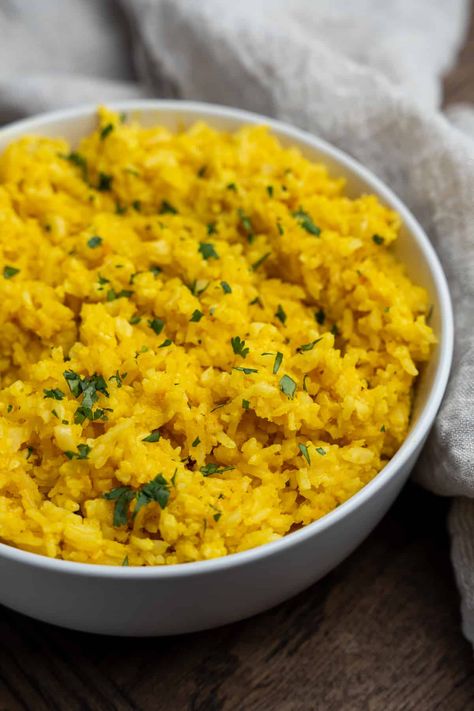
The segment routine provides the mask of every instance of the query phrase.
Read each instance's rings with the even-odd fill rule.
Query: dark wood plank
[[[258,617],[216,630],[182,637],[134,640],[97,637],[57,629],[1,608],[0,613],[0,711],[292,711],[435,711],[466,711],[474,706],[474,677],[472,673],[472,650],[460,632],[459,601],[449,558],[449,544],[445,523],[449,503],[409,485],[387,516],[364,544],[331,574],[298,597]],[[447,101],[474,100],[474,28],[473,24],[459,63],[446,79]]]

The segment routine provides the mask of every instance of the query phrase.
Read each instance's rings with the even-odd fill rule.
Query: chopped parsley
[[[221,283],[220,284],[225,294],[227,294],[232,293],[232,289],[229,284],[225,281],[221,281]]]
[[[274,363],[273,368],[273,374],[277,374],[280,367],[283,359],[283,355],[281,352],[277,352],[276,354]]]
[[[283,235],[284,233],[284,229],[280,222],[278,220],[277,222],[277,229],[280,235]]]
[[[103,127],[100,132],[100,140],[102,141],[106,139],[109,134],[113,131],[114,127],[113,123],[109,123]]]
[[[89,376],[83,377],[71,370],[66,370],[63,374],[66,381],[71,392],[76,399],[82,396],[82,404],[77,409],[75,413],[74,420],[75,424],[82,424],[87,417],[91,421],[95,421],[100,419],[107,420],[107,416],[105,412],[105,408],[97,408],[94,412],[93,407],[99,397],[99,393],[108,398],[109,396],[107,384],[102,375],[96,374]]]
[[[213,517],[214,521],[218,522],[222,515],[222,513],[218,512],[213,515]]]
[[[216,224],[217,223],[213,222],[207,225],[207,233],[208,235],[212,235],[217,233]]]
[[[246,234],[247,240],[251,243],[254,239],[255,235],[254,234],[253,226],[251,220],[244,212],[240,207],[238,213],[239,219],[242,226]]]
[[[19,269],[12,266],[6,266],[4,267],[3,272],[3,277],[6,279],[10,279],[20,272],[20,270]]]
[[[301,208],[300,209],[292,213],[298,222],[301,227],[309,233],[315,236],[319,236],[321,232],[320,228],[315,224],[311,216],[307,213]]]
[[[271,199],[272,196],[273,198],[273,187],[272,185],[268,185],[266,188],[267,193]]]
[[[166,339],[159,345],[159,348],[164,348],[169,346],[172,345],[173,342],[170,338]]]
[[[108,283],[110,283],[110,280],[104,277],[99,274],[98,277],[98,283],[102,286]]]
[[[267,252],[261,257],[251,265],[251,270],[255,271],[266,261],[271,254],[271,252]]]
[[[298,353],[307,352],[307,351],[311,351],[317,343],[321,341],[323,337],[320,337],[316,339],[309,343],[304,344],[300,346],[296,349]]]
[[[323,325],[325,321],[326,316],[324,311],[323,309],[319,309],[315,314],[315,320],[316,320],[318,324]]]
[[[72,151],[67,155],[61,155],[60,157],[68,161],[77,167],[81,170],[83,180],[88,183],[88,165],[86,159],[82,155],[77,152]]]
[[[118,388],[121,388],[123,384],[123,380],[126,378],[127,374],[126,372],[120,374],[118,370],[117,370],[115,374],[109,377],[109,381],[115,380]]]
[[[190,322],[198,322],[203,318],[204,314],[203,312],[198,309],[195,309],[190,319]]]
[[[109,191],[111,189],[113,180],[113,176],[100,172],[99,175],[99,181],[97,186],[97,190],[101,192]]]
[[[311,461],[307,446],[300,442],[298,446],[300,451],[306,460],[309,466],[311,463]]]
[[[380,429],[380,432],[385,432],[386,430],[385,425],[382,425]]]
[[[217,260],[219,257],[215,249],[213,244],[211,243],[200,242],[198,250],[202,254],[203,259],[208,260],[212,258]]]
[[[198,170],[197,175],[198,177],[203,178],[205,175],[207,168],[207,167],[208,166],[204,165]]]
[[[296,389],[296,382],[289,376],[285,374],[282,377],[279,382],[280,389],[289,399],[293,399],[295,395]]]
[[[130,318],[129,323],[132,325],[136,325],[141,322],[141,318],[137,313]]]
[[[384,237],[381,236],[377,234],[374,234],[372,237],[373,242],[378,245],[380,246],[381,245],[384,243]]]
[[[148,321],[148,326],[158,335],[161,333],[164,327],[165,323],[163,319],[159,318],[154,318],[149,320]]]
[[[154,265],[155,266],[151,266],[149,270],[155,277],[159,275],[162,271],[162,269],[160,266]]]
[[[245,340],[242,340],[239,336],[231,337],[231,343],[233,351],[236,355],[240,355],[242,358],[246,358],[248,354],[250,349],[247,347],[245,347]]]
[[[113,288],[108,290],[106,297],[107,301],[110,302],[122,298],[128,298],[132,296],[134,292],[131,290],[123,289],[117,292]]]
[[[132,207],[133,207],[135,211],[140,212],[141,210],[141,201],[139,200],[135,200],[133,201],[132,202]]]
[[[214,474],[218,474],[235,469],[233,466],[221,466],[215,463],[210,463],[200,467],[200,472],[206,477]]]
[[[249,302],[249,305],[258,305],[262,308],[263,308],[263,304],[259,296],[256,296],[253,300]]]
[[[208,288],[209,284],[208,282],[206,283],[202,281],[204,280],[194,280],[191,284],[187,285],[189,289],[193,295],[198,296],[203,293]]]
[[[122,486],[114,489],[104,494],[103,498],[115,502],[113,520],[114,527],[120,527],[128,523],[129,510],[131,502],[135,500],[135,506],[133,512],[133,519],[143,507],[153,502],[158,503],[163,510],[167,506],[170,494],[170,488],[168,483],[162,474],[158,474],[151,482],[140,486],[136,491],[129,486]]]
[[[11,413],[13,409],[13,405],[12,404],[8,404],[7,409],[7,413]]]
[[[287,319],[287,316],[281,304],[279,304],[276,313],[275,311],[275,316],[279,319],[282,324],[286,324],[285,323]]]
[[[103,243],[103,239],[99,236],[92,236],[87,242],[87,246],[92,249],[94,249],[98,247]]]
[[[234,367],[233,370],[240,371],[247,375],[254,374],[252,373],[256,373],[259,371],[257,369],[242,367]]]
[[[122,206],[120,202],[121,201],[116,201],[115,206],[115,213],[119,215],[122,215],[126,213],[128,211],[127,210],[126,206]]]
[[[307,388],[306,381],[308,377],[308,374],[305,374],[303,378],[303,390],[306,392],[308,392]]]
[[[169,202],[167,200],[163,200],[160,207],[159,214],[170,214],[174,215],[178,214],[178,212],[176,208]]]
[[[127,567],[129,566],[129,562],[128,555],[126,555],[123,560],[121,565],[123,566],[121,567]]]
[[[152,430],[151,433],[142,439],[143,442],[150,442],[152,443],[160,441],[161,435],[159,428]]]
[[[199,436],[195,438],[191,446],[194,447],[198,446],[201,442]]]
[[[234,182],[230,182],[232,183],[227,184],[226,188],[229,190],[236,192],[237,192],[237,187],[235,183]]]
[[[242,401],[242,408],[246,410],[248,410],[250,406],[250,404],[248,400],[244,399]]]
[[[68,459],[73,460],[71,459],[82,460],[88,459],[88,456],[91,450],[91,447],[85,444],[79,444],[77,447],[77,452],[69,451],[65,451],[64,453]]]
[[[64,394],[62,390],[58,388],[54,388],[52,389],[45,389],[43,390],[44,394],[44,399],[49,399],[47,398],[54,399],[59,401],[64,398]]]
[[[334,323],[331,329],[331,334],[335,336],[335,337],[340,335],[340,331],[337,325],[335,324]]]
[[[326,451],[325,449],[321,447],[317,447],[316,450],[316,452],[322,456],[324,456],[326,455]]]

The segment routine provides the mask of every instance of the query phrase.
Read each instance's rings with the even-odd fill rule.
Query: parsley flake
[[[200,242],[198,250],[206,261],[212,258],[217,260],[219,257],[215,249],[213,244],[211,243]]]
[[[242,358],[246,358],[248,354],[250,349],[247,347],[245,347],[245,340],[242,340],[239,336],[231,337],[231,343],[233,351],[236,355],[240,355]]]
[[[165,339],[159,346],[158,348],[164,348],[169,346],[172,345],[173,341],[170,339]]]
[[[207,225],[207,233],[208,235],[212,235],[217,233],[216,224],[217,223],[213,222]]]
[[[320,337],[316,339],[309,343],[303,344],[296,349],[298,353],[307,352],[307,351],[311,351],[317,343],[321,341],[323,337]]]
[[[77,452],[69,451],[65,451],[64,453],[68,459],[73,460],[71,459],[82,460],[88,459],[88,456],[91,450],[91,447],[85,444],[79,444],[77,447]]]
[[[317,447],[316,450],[316,452],[322,456],[324,456],[326,455],[326,451],[325,449],[321,447]]]
[[[118,292],[113,289],[109,289],[106,296],[107,302],[110,302],[122,298],[128,298],[132,296],[134,292],[131,290],[123,289]]]
[[[143,442],[149,442],[154,443],[159,441],[161,437],[161,434],[159,428],[152,430],[151,433],[142,439]]]
[[[315,236],[320,236],[321,230],[314,222],[311,216],[307,213],[301,208],[300,209],[292,213],[298,222],[301,227],[309,233]]]
[[[163,319],[159,318],[154,318],[149,320],[148,321],[148,326],[158,335],[161,333],[164,327],[165,323]]]
[[[248,400],[244,399],[242,401],[242,408],[246,410],[248,410],[250,406],[250,404]]]
[[[276,354],[274,363],[273,368],[273,374],[277,374],[280,367],[283,359],[283,355],[281,352],[277,352]]]
[[[203,318],[204,314],[203,312],[198,309],[195,309],[190,319],[190,322],[198,322]]]
[[[271,252],[267,252],[255,262],[251,265],[251,270],[255,271],[266,261],[271,254]]]
[[[311,461],[307,446],[300,442],[298,446],[300,451],[306,460],[309,466],[311,463]]]
[[[20,270],[19,269],[12,266],[6,266],[4,267],[3,272],[3,277],[6,279],[10,279],[20,272]]]
[[[272,185],[268,185],[266,188],[267,193],[271,199],[272,196],[273,198],[273,187]]]
[[[227,294],[232,293],[232,289],[229,284],[225,281],[221,281],[221,283],[220,284],[225,294]]]
[[[240,207],[238,213],[239,219],[241,224],[245,231],[248,242],[251,243],[254,239],[254,233],[253,226],[251,220],[244,212]]]
[[[178,214],[178,212],[176,208],[170,203],[166,200],[163,200],[160,207],[159,214],[170,214],[174,215]]]
[[[377,234],[374,234],[372,237],[373,242],[378,245],[380,246],[381,245],[384,243],[384,237],[381,236]]]
[[[279,304],[276,313],[275,311],[275,316],[279,319],[282,324],[286,324],[285,323],[287,319],[287,316],[282,306]]]
[[[92,236],[87,242],[87,246],[92,249],[94,249],[98,247],[103,244],[103,239],[99,236]]]
[[[191,446],[194,447],[198,446],[201,442],[199,436],[195,438]]]
[[[200,467],[200,472],[206,477],[215,474],[219,474],[228,471],[232,470],[236,467],[230,466],[221,466],[215,463],[210,463]]]
[[[315,314],[315,319],[319,325],[323,325],[325,321],[326,316],[324,311],[323,309],[319,309]]]
[[[99,181],[97,186],[97,190],[101,192],[109,191],[111,189],[113,180],[113,176],[100,172],[99,175]]]
[[[286,396],[287,394],[288,399],[294,399],[295,394],[296,390],[296,382],[289,376],[285,374],[282,377],[279,382],[280,389]]]
[[[247,375],[253,374],[258,372],[258,370],[257,369],[242,367],[234,367],[233,370],[240,371]]]
[[[100,132],[100,140],[102,141],[106,139],[109,134],[113,131],[114,127],[113,123],[109,123],[103,127]]]
[[[63,391],[58,388],[54,388],[52,389],[45,389],[43,390],[44,394],[44,399],[51,398],[59,401],[63,399],[64,395]]]

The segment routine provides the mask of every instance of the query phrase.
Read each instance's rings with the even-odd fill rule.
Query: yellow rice
[[[427,322],[429,302],[426,292],[411,282],[390,250],[401,224],[398,216],[369,194],[352,200],[344,196],[344,180],[330,176],[324,166],[307,161],[296,148],[283,148],[265,127],[245,127],[230,135],[200,123],[176,133],[160,126],[145,128],[101,108],[97,131],[83,140],[74,154],[65,140],[31,136],[13,142],[0,158],[0,541],[32,552],[73,561],[108,564],[150,565],[179,563],[223,556],[272,541],[323,516],[357,492],[380,471],[406,437],[414,383],[420,363],[428,359],[434,336]],[[81,378],[103,376],[107,388],[96,391],[98,419],[80,421],[81,395],[70,390],[65,370]],[[135,516],[139,493],[154,479],[161,494],[143,499]]]

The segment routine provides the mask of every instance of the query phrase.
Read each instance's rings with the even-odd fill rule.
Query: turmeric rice
[[[400,229],[400,218],[371,194],[350,199],[344,195],[344,180],[330,175],[324,165],[307,160],[296,148],[286,148],[263,126],[247,126],[228,134],[201,123],[174,132],[160,125],[149,128],[101,108],[96,130],[73,149],[65,140],[28,135],[10,144],[0,160],[0,541],[31,552],[76,562],[139,566],[181,563],[223,556],[273,541],[323,516],[355,494],[381,470],[406,437],[418,366],[428,360],[435,338],[429,324],[429,299],[425,290],[412,283],[390,249]]]

